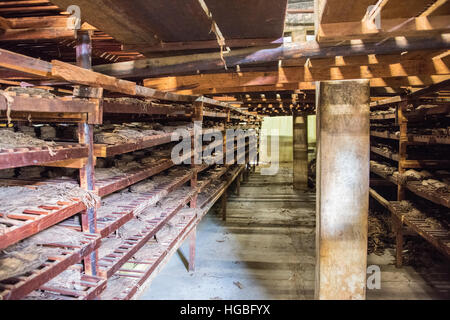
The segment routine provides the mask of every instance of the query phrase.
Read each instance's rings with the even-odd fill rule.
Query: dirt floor
[[[241,196],[230,196],[228,203],[228,221],[223,223],[217,210],[211,210],[197,228],[197,248],[196,271],[192,273],[187,272],[188,245],[185,243],[147,288],[138,298],[142,300],[154,299],[159,300],[182,299],[264,299],[291,299],[295,300],[314,299],[315,249],[315,193],[296,192],[292,188],[292,170],[287,166],[282,168],[276,177],[266,177],[256,173],[251,176],[249,182],[241,184]],[[387,236],[380,239],[370,239],[369,243],[377,244],[368,257],[368,265],[378,265],[381,270],[381,289],[368,290],[366,299],[450,299],[450,282],[448,262],[439,258],[430,260],[425,255],[439,255],[433,249],[414,237],[409,241],[418,241],[420,250],[413,250],[416,245],[406,245],[407,257],[418,257],[411,260],[411,264],[399,269],[394,266],[394,250]],[[381,226],[377,224],[373,229],[375,234]]]

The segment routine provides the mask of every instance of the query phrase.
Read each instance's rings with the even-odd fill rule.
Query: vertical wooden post
[[[401,101],[397,107],[397,116],[400,133],[399,144],[399,163],[398,171],[400,175],[404,174],[405,170],[404,166],[407,156],[408,135],[407,134],[407,123],[408,121],[404,114],[406,108],[408,104],[408,101]],[[402,267],[403,263],[402,255],[403,247],[403,224],[398,218],[393,216],[393,227],[396,237],[396,267],[398,268]],[[398,184],[397,195],[397,201],[405,200],[405,187],[402,181]]]
[[[190,236],[189,237],[189,267],[188,265],[189,272],[194,272],[195,270],[195,265],[196,245],[196,226],[191,232]]]
[[[196,151],[195,148],[195,141],[198,137],[193,136],[192,140],[191,141],[192,154],[191,163],[191,168],[193,171],[193,175],[191,179],[191,188],[196,191],[197,187],[198,173],[196,169],[196,165],[194,161],[195,157],[194,155]],[[201,102],[194,102],[193,106],[193,110],[192,121],[195,122],[202,122],[203,120],[203,103]],[[190,207],[192,208],[196,208],[197,206],[197,201],[198,195],[196,192],[190,202]],[[202,155],[200,155],[201,160],[202,159]],[[200,138],[203,139],[203,137]]]
[[[88,160],[85,166],[80,169],[80,187],[89,191],[95,191],[95,186],[94,169],[95,165],[93,135],[93,125],[86,123],[80,123],[78,128],[79,140],[80,143],[87,145],[89,151]],[[91,31],[78,31],[77,36],[76,54],[77,64],[80,67],[88,69],[92,68],[91,58],[92,56],[92,52]],[[89,208],[82,216],[82,226],[84,232],[97,233],[97,227],[96,208]],[[84,259],[85,273],[89,275],[97,275],[97,251],[94,251],[90,256]],[[92,93],[89,87],[80,86],[75,90],[78,96],[83,97],[92,97]]]
[[[236,186],[235,193],[238,197],[240,194],[240,189],[241,181],[243,173],[241,172],[238,176],[236,180]]]
[[[227,217],[227,192],[226,189],[222,195],[221,200],[222,220],[225,221],[226,221]]]
[[[307,128],[307,115],[303,116],[294,116],[293,119],[293,183],[294,189],[301,190],[306,190],[308,187],[308,151]]]
[[[366,282],[368,221],[370,159],[369,108],[370,89],[368,80],[348,80],[319,82],[317,90],[317,115],[318,145],[316,221],[316,299],[365,299],[365,286]]]

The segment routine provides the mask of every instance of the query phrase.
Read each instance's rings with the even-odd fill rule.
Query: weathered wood
[[[443,34],[438,37],[429,37],[425,39],[410,39],[406,41],[387,40],[380,44],[356,44],[326,47],[316,42],[294,43],[288,43],[276,48],[260,47],[233,50],[223,56],[229,69],[244,65],[266,63],[303,57],[312,59],[339,56],[349,56],[375,54],[391,54],[419,50],[433,50],[448,49],[450,45],[450,34]],[[224,70],[224,64],[219,53],[207,53],[201,54],[148,59],[95,66],[93,70],[120,78],[135,77],[153,77],[165,75],[174,75],[207,71],[219,71]]]
[[[51,73],[54,78],[62,79],[69,82],[94,87],[101,87],[108,90],[125,94],[134,95],[136,94],[136,85],[134,82],[123,80],[108,76],[88,70],[66,63],[53,59]]]
[[[0,34],[0,41],[13,41],[36,40],[52,40],[71,39],[75,39],[76,35],[76,31],[72,29],[68,29],[65,27],[61,28],[57,28],[49,27],[50,28],[28,29],[9,29]]]
[[[144,80],[144,85],[150,87],[160,90],[174,91],[181,90],[185,88],[195,88],[196,90],[208,88],[256,86],[261,85],[270,85],[290,83],[312,82],[316,81],[353,79],[357,78],[366,79],[400,77],[438,75],[446,75],[450,74],[449,66],[446,59],[435,59],[427,61],[421,60],[413,60],[392,64],[382,64],[366,66],[351,66],[327,68],[291,67],[285,68],[281,68],[277,71],[263,72],[249,72],[210,74],[156,78],[151,78]]]
[[[47,77],[51,76],[51,72],[52,68],[51,64],[42,60],[29,57],[15,53],[2,49],[0,49],[0,66],[5,68],[43,77]]]
[[[437,33],[444,33],[450,30],[450,16],[434,16],[432,17],[418,17],[414,19],[406,18],[382,19],[382,29],[377,29],[374,24],[362,21],[334,23],[321,25],[319,30],[318,41],[341,41],[353,39],[383,38],[399,36],[424,36],[424,34]]]
[[[308,153],[307,120],[307,116],[297,116],[293,118],[293,183],[294,189],[301,190],[306,190],[308,187]]]
[[[126,50],[135,50],[142,53],[158,52],[177,51],[189,50],[210,49],[218,49],[218,44],[217,40],[206,40],[204,41],[178,42],[162,42],[155,46],[141,45],[137,46],[129,45],[125,45],[124,48]],[[282,38],[268,38],[266,39],[262,38],[260,39],[226,39],[226,45],[231,48],[263,46],[275,45],[279,45],[283,43]]]
[[[277,83],[273,85],[251,85],[228,87],[217,87],[199,88],[201,89],[194,88],[175,91],[179,94],[212,94],[225,93],[229,94],[234,93],[250,93],[259,92],[282,91],[309,90],[314,90],[314,82],[301,82],[299,83]],[[383,88],[390,87],[394,88],[409,87],[422,87],[441,82],[448,79],[449,75],[432,75],[430,76],[393,77],[391,78],[374,78],[370,79],[370,84],[372,88]]]
[[[226,221],[227,217],[227,191],[225,190],[222,195],[221,198],[221,206],[222,220],[225,221]]]
[[[93,137],[94,129],[93,125],[86,123],[80,123],[78,126],[78,134],[79,142],[86,145],[89,151],[87,160],[85,165],[81,167],[79,171],[80,177],[80,186],[87,191],[95,191],[95,177],[94,173],[95,167],[94,148]],[[76,57],[76,61],[81,74],[83,74],[84,69],[90,70],[92,66],[92,47],[91,32],[85,32],[79,31],[77,35]],[[97,212],[96,208],[88,208],[82,216],[82,228],[84,232],[96,233],[98,232],[97,223]],[[86,274],[96,276],[98,271],[98,267],[97,263],[98,259],[98,252],[96,250],[84,259],[84,270]],[[78,91],[82,96],[86,92],[89,97],[89,88],[80,87]],[[52,75],[54,66],[53,64],[52,69]],[[102,93],[101,89],[99,93]]]
[[[365,80],[351,80],[347,81],[337,81],[319,82],[317,93],[317,111],[318,145],[316,223],[316,299],[365,299],[365,292],[367,251],[367,221],[368,217],[370,140],[369,101],[370,97],[369,82]]]

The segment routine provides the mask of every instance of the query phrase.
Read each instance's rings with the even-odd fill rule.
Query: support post
[[[241,181],[243,173],[241,172],[238,176],[236,180],[236,187],[235,192],[236,190],[236,195],[239,196],[240,194],[240,189]]]
[[[225,221],[226,221],[227,217],[227,192],[226,189],[222,195],[221,200],[222,220]]]
[[[399,164],[398,171],[400,175],[404,174],[405,170],[404,166],[407,156],[407,147],[408,143],[407,124],[408,120],[404,114],[406,108],[408,104],[408,101],[401,101],[397,107],[397,116],[400,134],[399,143]],[[393,227],[396,237],[396,267],[398,268],[402,267],[403,263],[402,250],[403,252],[403,224],[397,217],[393,217]],[[397,201],[405,200],[405,193],[406,191],[403,182],[398,184],[397,195]]]
[[[370,89],[368,80],[349,80],[319,82],[317,89],[317,115],[318,145],[316,222],[316,287],[315,298],[320,299],[365,299],[367,256],[367,249],[370,159],[370,133],[369,108]]]
[[[188,265],[189,272],[194,272],[195,270],[195,265],[196,245],[196,226],[191,232],[189,239],[189,267]]]
[[[193,172],[193,175],[190,182],[191,188],[192,190],[196,190],[197,188],[198,175],[197,166],[195,162],[195,152],[197,151],[195,147],[196,146],[196,142],[197,137],[194,135],[191,140],[192,155],[191,162],[191,168]],[[192,122],[203,122],[203,102],[194,102],[193,107]],[[196,208],[197,206],[198,193],[196,192],[190,202],[190,208]],[[203,155],[200,155],[201,160]],[[203,139],[203,137],[200,138]]]
[[[95,190],[95,185],[94,170],[95,164],[94,153],[93,132],[94,130],[93,125],[86,123],[80,123],[78,128],[79,142],[86,145],[88,148],[88,161],[84,167],[80,169],[80,187],[91,192]],[[77,36],[76,54],[77,66],[87,69],[92,69],[92,52],[91,31],[78,31]],[[86,212],[82,214],[82,228],[84,232],[97,233],[97,227],[96,208],[89,208]],[[94,251],[90,256],[84,259],[85,274],[89,275],[97,275],[97,251]],[[92,93],[89,87],[81,86],[75,89],[77,96],[84,97],[92,97]],[[95,92],[102,92],[101,90]]]
[[[294,189],[299,190],[304,190],[308,189],[308,151],[307,128],[307,115],[303,116],[294,116],[293,120],[293,185]]]

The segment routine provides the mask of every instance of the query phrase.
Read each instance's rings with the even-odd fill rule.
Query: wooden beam
[[[32,6],[28,7],[18,7],[0,8],[0,14],[17,13],[39,12],[52,11],[61,11],[61,9],[57,6]]]
[[[229,69],[239,66],[263,63],[277,62],[281,60],[302,58],[321,58],[337,56],[349,56],[375,54],[388,54],[401,53],[406,51],[450,49],[450,34],[443,34],[437,37],[429,37],[425,39],[390,39],[378,45],[374,44],[357,43],[348,45],[326,47],[316,42],[294,43],[285,44],[276,48],[258,47],[233,50],[223,56]],[[150,77],[191,73],[195,74],[205,71],[224,71],[224,64],[219,53],[207,53],[201,54],[138,60],[97,66],[93,69],[98,72],[122,78],[133,77]]]
[[[0,49],[0,67],[22,72],[33,75],[44,77],[49,77],[51,74],[51,64],[42,60],[29,57],[15,53],[2,49]]]
[[[304,83],[279,84],[275,85],[261,86],[232,87],[218,88],[211,88],[196,90],[198,89],[192,89],[176,91],[180,94],[204,94],[235,93],[242,93],[265,92],[284,91],[307,90],[314,90],[315,86],[314,83],[310,82],[309,83],[304,82]]]
[[[218,87],[199,89],[191,89],[176,91],[180,94],[218,94],[247,93],[270,92],[275,92],[303,90],[314,90],[315,87],[314,82],[304,82],[300,83],[277,84],[273,85],[252,86],[230,87]],[[414,87],[424,87],[450,79],[448,75],[432,75],[430,76],[418,76],[389,78],[376,78],[370,79],[370,83],[371,87],[380,89],[391,88]]]
[[[218,74],[206,74],[187,76],[156,78],[144,79],[145,86],[167,91],[177,91],[186,88],[195,88],[196,90],[208,88],[256,86],[261,85],[269,85],[321,81],[330,80],[363,79],[418,76],[439,75],[446,75],[450,74],[450,65],[447,58],[445,60],[439,59],[435,59],[427,61],[407,61],[395,64],[383,64],[367,66],[356,66],[325,68],[316,68],[300,67],[280,68],[279,71],[271,72],[224,73]]]
[[[216,40],[206,40],[202,41],[178,42],[162,42],[155,46],[151,46],[141,45],[137,46],[129,45],[124,45],[124,50],[134,50],[144,54],[152,52],[156,52],[179,51],[188,50],[211,49],[218,48],[218,44]],[[226,39],[226,45],[231,48],[263,46],[275,45],[279,45],[283,43],[283,38],[271,38],[269,39]]]
[[[132,95],[136,95],[136,84],[133,82],[119,79],[94,72],[88,69],[84,69],[73,65],[56,60],[52,60],[52,68],[51,72],[53,77],[58,79],[62,79],[69,82],[94,87],[101,87],[108,90],[125,94]]]
[[[8,21],[9,20],[2,17],[0,17],[0,30],[6,30],[10,28],[11,28],[11,23]]]
[[[438,51],[421,50],[421,51],[406,52],[393,54],[386,54],[378,55],[374,54],[355,56],[339,56],[313,59],[303,58],[291,59],[282,61],[282,67],[308,66],[309,67],[338,67],[360,65],[386,64],[399,63],[409,60],[415,60],[430,59],[441,54],[446,55],[450,54],[450,50]]]
[[[436,1],[422,13],[421,12],[420,17],[426,17],[434,13],[440,8],[444,6],[446,3],[448,6],[448,0],[438,0]]]
[[[327,41],[341,41],[355,39],[383,38],[399,36],[423,36],[428,33],[432,32],[437,33],[444,33],[450,31],[450,16],[434,16],[428,17],[424,16],[413,19],[400,18],[394,19],[383,19],[381,29],[377,29],[375,25],[371,22],[364,22],[362,21],[324,24],[319,27],[318,41],[322,42]]]

